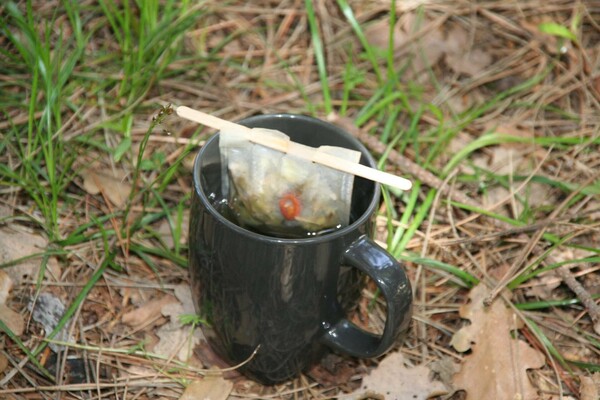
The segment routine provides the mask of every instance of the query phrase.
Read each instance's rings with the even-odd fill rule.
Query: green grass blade
[[[558,268],[564,265],[584,263],[596,263],[600,262],[600,257],[595,256],[576,259],[572,259],[548,265],[543,268],[538,268],[532,271],[541,261],[541,260],[537,263],[528,266],[506,286],[510,289],[514,289],[523,283],[541,274]],[[565,237],[565,240],[562,240],[555,244],[544,253],[547,254],[562,245],[566,239],[570,239],[570,237]]]
[[[0,331],[3,332],[13,342],[23,351],[31,363],[32,362],[40,371],[40,372],[53,382],[55,380],[53,376],[41,365],[37,359],[35,354],[30,351],[20,339],[19,337],[14,334],[4,322],[0,318]]]
[[[316,59],[323,97],[325,112],[328,116],[333,110],[329,86],[328,77],[322,42],[320,37],[318,24],[314,9],[312,0],[305,0],[305,4],[313,47]]]
[[[587,363],[579,361],[571,360],[566,360],[569,364],[588,371],[594,373],[600,372],[600,366],[599,364]]]
[[[493,145],[512,143],[533,143],[534,139],[508,135],[492,133],[480,137],[477,139],[469,143],[455,154],[442,170],[442,174],[445,176],[457,166],[462,160],[475,151],[481,148]]]
[[[471,288],[480,283],[479,279],[460,268],[446,263],[438,260],[416,256],[404,255],[400,255],[399,259],[411,262],[428,267],[446,272],[451,274],[458,278],[463,284],[466,288]]]
[[[435,197],[436,191],[435,189],[431,189],[427,194],[425,199],[414,216],[413,220],[404,234],[396,247],[392,249],[394,256],[397,257],[402,253],[408,244],[423,221],[424,221],[428,214],[431,206]]]
[[[376,56],[363,31],[360,24],[357,20],[352,9],[346,0],[337,0],[338,5],[342,11],[342,12],[350,24],[361,44],[365,50],[367,57],[370,62],[378,80],[379,84],[380,84],[384,81],[383,76],[380,70],[378,62]]]
[[[536,336],[541,342],[541,343],[556,360],[558,360],[561,365],[570,372],[572,372],[566,361],[550,340],[545,334],[533,320],[527,317],[527,324]]]
[[[376,114],[389,105],[399,100],[406,106],[408,105],[408,100],[406,94],[400,91],[396,91],[384,97],[379,101],[363,113],[359,114],[359,116],[354,123],[359,127],[363,125]]]
[[[96,283],[102,276],[107,267],[112,261],[115,256],[115,251],[110,251],[105,253],[105,257],[101,264],[98,266],[83,288],[73,300],[67,309],[54,330],[49,334],[47,335],[47,339],[52,339],[59,333],[74,314]],[[31,353],[35,356],[39,355],[45,348],[49,342],[43,342]]]
[[[575,34],[568,28],[562,25],[552,22],[546,22],[538,24],[538,29],[540,32],[549,34],[553,36],[564,38],[572,41],[577,43],[577,38]]]
[[[394,60],[395,52],[395,36],[394,31],[396,24],[397,19],[396,12],[396,0],[392,0],[390,5],[389,22],[388,45],[386,61],[387,61],[387,74],[388,80],[393,80],[395,83],[398,79],[398,75],[396,63]]]
[[[568,306],[576,304],[581,304],[581,300],[577,298],[572,299],[550,300],[533,302],[519,303],[514,304],[517,309],[522,310],[537,310],[555,307],[559,307]],[[600,294],[592,295],[592,299],[596,299],[600,298]]]
[[[420,194],[421,182],[419,181],[414,181],[410,196],[407,202],[405,210],[402,215],[400,222],[400,226],[398,226],[393,234],[391,241],[388,246],[388,251],[394,256],[397,252],[399,244],[404,234],[405,234],[406,228],[409,224],[409,222],[417,203],[419,192]]]
[[[340,116],[345,116],[348,108],[348,103],[350,99],[350,95],[357,85],[364,82],[364,72],[357,68],[352,59],[350,59],[346,64],[343,77],[344,87],[343,85],[342,102],[339,112]]]

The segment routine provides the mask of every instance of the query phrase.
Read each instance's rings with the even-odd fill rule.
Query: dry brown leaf
[[[193,354],[193,349],[203,338],[202,334],[200,329],[196,329],[192,332],[192,325],[182,325],[178,317],[183,314],[194,314],[195,310],[189,285],[182,284],[175,287],[175,295],[180,302],[171,302],[164,305],[161,310],[162,315],[169,318],[169,322],[160,327],[155,333],[160,339],[151,351],[169,357],[175,355],[180,361],[187,362]]]
[[[175,243],[169,222],[166,218],[161,222],[156,231],[163,241],[165,245],[169,248],[173,248]],[[181,235],[179,239],[180,245],[184,245],[188,242],[189,219],[189,210],[185,210],[183,214],[181,221],[181,228],[180,226]],[[177,214],[171,215],[172,223],[177,224]]]
[[[0,354],[0,374],[4,372],[8,366],[8,361],[6,357],[2,354]]]
[[[440,381],[446,385],[446,387],[452,387],[453,377],[458,371],[460,367],[451,357],[447,356],[441,356],[441,357],[433,361],[429,364],[429,369],[436,374]]]
[[[396,9],[400,12],[405,12],[412,11],[420,7],[425,6],[428,4],[433,2],[433,0],[402,0],[404,1],[397,2],[396,5]]]
[[[421,21],[415,12],[405,15],[400,21],[396,29],[398,32],[395,44],[396,47],[405,46],[408,42],[412,40],[408,49],[412,57],[412,71],[419,72],[437,65],[445,53],[445,49],[447,45],[442,30],[438,27],[428,29],[428,33],[417,40],[413,40],[412,37],[416,32],[422,29],[426,29],[427,25],[430,21]]]
[[[0,220],[3,220],[8,218],[12,216],[13,214],[13,209],[9,207],[2,204],[0,204]]]
[[[492,57],[484,51],[479,49],[472,49],[474,50],[464,53],[447,53],[446,57],[446,61],[449,67],[453,69],[455,72],[469,76],[474,76],[479,74],[492,63]]]
[[[512,337],[511,332],[519,327],[513,313],[499,300],[495,301],[490,307],[484,307],[483,301],[489,293],[488,289],[482,284],[470,290],[470,303],[460,308],[460,316],[471,321],[471,325],[462,328],[454,336],[451,343],[458,351],[465,351],[471,348],[473,352],[464,358],[461,370],[454,378],[455,388],[467,390],[467,399],[486,399],[511,400],[518,398],[525,400],[538,398],[537,392],[527,377],[526,370],[540,368],[545,364],[544,355],[530,346],[526,342]]]
[[[429,30],[428,34],[415,41],[411,38],[416,31],[424,28],[429,21],[422,23],[415,13],[407,13],[402,18],[394,27],[393,33],[394,39],[394,48],[395,52],[401,52],[412,58],[411,63],[411,70],[417,73],[435,65],[441,60],[444,54],[446,45],[442,31],[438,28]],[[374,46],[385,49],[389,46],[389,35],[390,23],[389,18],[383,18],[369,26],[365,31],[365,35],[369,43]],[[401,60],[405,61],[406,57]]]
[[[492,57],[486,52],[481,49],[475,48],[471,48],[469,36],[467,31],[458,25],[454,25],[448,33],[445,43],[446,62],[451,69],[458,73],[473,76],[480,73],[492,63]]]
[[[600,398],[600,373],[596,372],[591,377],[585,376],[580,376],[580,400],[596,400]]]
[[[357,373],[357,368],[356,364],[347,358],[342,357],[332,353],[330,353],[323,357],[320,362],[316,364],[307,371],[307,375],[324,387],[328,388],[333,387],[339,387],[352,382],[351,378]],[[350,389],[354,389],[358,387],[357,385]]]
[[[18,313],[14,311],[4,304],[0,304],[0,320],[17,336],[23,335],[25,324],[23,317]]]
[[[138,327],[143,326],[162,316],[161,311],[165,305],[178,302],[176,298],[170,295],[164,295],[163,297],[150,301],[135,309],[126,313],[122,317],[122,322],[132,327]]]
[[[47,245],[47,241],[41,236],[20,231],[15,230],[8,227],[2,227],[0,230],[0,263],[6,263],[38,253],[43,253]],[[27,279],[36,280],[40,266],[42,256],[31,258],[13,266],[2,269],[10,276],[14,284],[18,285],[22,280]],[[46,269],[46,278],[59,279],[61,271],[55,257],[49,257]]]
[[[389,38],[390,22],[389,18],[382,18],[371,24],[366,27],[365,32],[365,36],[369,44],[373,46],[377,47],[381,49],[387,49],[389,42]],[[402,39],[396,31],[396,28],[394,31],[394,43],[396,44]]]
[[[361,388],[342,399],[349,399],[360,400],[370,396],[378,398],[384,397],[387,400],[401,400],[405,399],[420,400],[424,400],[433,396],[446,394],[448,391],[442,383],[437,381],[432,381],[430,377],[431,371],[426,367],[422,365],[414,367],[405,367],[402,352],[394,352],[386,356],[376,368],[363,378]]]
[[[5,304],[8,299],[9,293],[13,286],[13,284],[12,280],[9,276],[4,270],[0,270],[0,304]]]
[[[4,354],[0,353],[0,374],[1,374],[5,371],[9,364],[8,360]],[[2,344],[0,344],[0,350],[4,351],[4,345]]]
[[[131,185],[124,181],[124,176],[117,176],[117,174],[110,170],[103,171],[95,170],[95,171],[90,168],[81,172],[80,174],[83,179],[83,187],[89,194],[96,195],[101,193],[108,198],[111,203],[118,207],[122,207],[125,203],[131,191]]]
[[[179,400],[223,400],[227,399],[233,388],[233,383],[220,376],[206,376],[201,380],[195,381],[188,385]]]
[[[8,299],[8,297],[13,285],[12,281],[8,274],[4,271],[0,269],[0,319],[14,334],[18,336],[22,335],[25,326],[25,322],[22,316],[18,313],[6,306],[5,303]],[[2,359],[0,359],[0,367],[2,363]]]
[[[541,299],[552,299],[552,291],[558,287],[559,287],[562,281],[558,276],[554,270],[550,270],[545,272],[537,277],[528,280],[526,285],[530,286],[526,289],[526,295],[528,296],[537,297]]]
[[[467,31],[459,25],[454,25],[445,36],[440,27],[428,27],[432,22],[427,20],[423,21],[416,13],[405,13],[393,28],[394,49],[396,53],[406,55],[402,59],[411,58],[411,70],[417,73],[434,66],[444,57],[448,66],[457,73],[472,76],[478,75],[486,69],[493,61],[492,56],[483,49],[474,47]],[[388,47],[389,43],[390,23],[389,18],[383,18],[367,27],[364,34],[371,45],[384,49]],[[423,29],[428,29],[427,34],[414,40],[415,33]]]

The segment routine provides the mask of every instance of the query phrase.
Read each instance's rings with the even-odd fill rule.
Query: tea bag
[[[220,139],[223,196],[228,199],[229,205],[235,214],[241,226],[272,234],[295,235],[303,232],[308,235],[345,226],[349,224],[354,175],[336,170],[298,157],[251,142],[240,131],[222,129]],[[321,146],[316,150],[356,163],[360,160],[361,152],[340,147],[328,146]],[[260,128],[253,128],[261,134],[268,136],[270,140],[289,142],[290,138],[280,131]]]

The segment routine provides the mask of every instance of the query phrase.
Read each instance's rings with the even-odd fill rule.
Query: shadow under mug
[[[386,352],[409,327],[412,309],[412,293],[410,283],[401,265],[369,237],[372,231],[372,219],[380,200],[380,185],[359,177],[355,177],[352,199],[350,225],[331,233],[299,239],[286,239],[264,235],[244,229],[221,215],[214,204],[221,198],[221,169],[218,133],[203,146],[196,158],[193,172],[194,190],[192,202],[189,242],[189,270],[197,311],[208,322],[202,328],[209,345],[225,360],[235,366],[253,357],[239,369],[242,373],[265,384],[274,384],[294,377],[321,358],[328,348],[357,357],[376,357]],[[339,127],[311,117],[287,114],[253,116],[239,123],[251,127],[261,127],[280,130],[290,136],[292,140],[314,147],[325,145],[340,146],[360,151],[362,164],[375,168],[375,161],[363,145]],[[366,274],[374,280],[387,304],[385,327],[381,336],[362,330],[346,318],[349,308],[357,300],[360,274],[356,271]]]

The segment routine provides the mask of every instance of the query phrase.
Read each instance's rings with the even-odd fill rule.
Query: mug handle
[[[387,311],[385,327],[381,336],[370,333],[358,327],[344,317],[326,332],[323,337],[325,344],[333,349],[356,357],[365,358],[377,357],[385,353],[394,343],[399,336],[408,330],[412,315],[412,291],[410,283],[400,263],[365,234],[352,243],[344,253],[343,260],[346,265],[354,267],[365,273],[375,281],[387,303]]]

